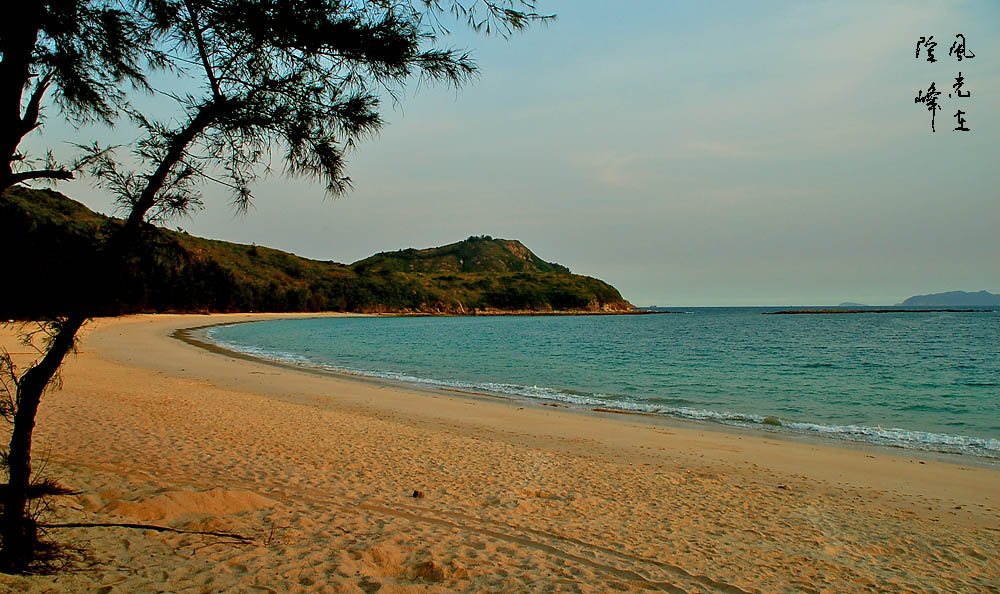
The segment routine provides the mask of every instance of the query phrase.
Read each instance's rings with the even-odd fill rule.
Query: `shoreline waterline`
[[[170,336],[188,344],[223,355],[323,377],[330,377],[425,394],[451,394],[461,398],[482,399],[520,408],[527,407],[554,410],[603,419],[626,418],[643,424],[712,431],[768,439],[776,439],[789,444],[806,444],[881,453],[919,460],[932,460],[961,465],[1000,470],[1000,442],[960,435],[934,434],[907,429],[859,426],[840,427],[783,419],[777,422],[771,417],[707,410],[671,411],[625,408],[601,402],[581,402],[521,393],[496,391],[474,384],[457,384],[426,378],[412,377],[397,373],[374,373],[313,363],[305,359],[266,353],[217,340],[210,335],[213,329],[234,325],[293,319],[369,318],[398,317],[393,314],[377,315],[320,315],[311,316],[271,317],[178,328]],[[983,454],[933,446],[955,439],[982,443],[980,447],[989,453]],[[894,442],[892,438],[900,433],[942,441],[920,442]]]
[[[61,528],[58,540],[84,545],[99,563],[86,571],[30,577],[0,575],[0,589],[30,593],[95,591],[111,584],[128,591],[205,589],[242,592],[250,582],[277,591],[358,591],[379,582],[385,591],[430,592],[534,591],[547,584],[584,593],[669,591],[836,592],[993,592],[997,579],[1000,471],[903,455],[901,451],[788,441],[769,434],[608,413],[578,413],[562,407],[515,405],[508,401],[311,373],[203,349],[170,337],[177,330],[212,323],[272,319],[277,315],[141,315],[92,321],[85,329],[77,355],[65,362],[63,390],[48,394],[39,413],[34,445],[50,476],[79,493],[59,502],[56,521],[84,523],[152,522],[187,530],[224,530],[257,538],[252,547],[233,547],[202,537],[105,528]],[[21,365],[31,354],[17,351],[14,329],[0,327],[0,342]]]

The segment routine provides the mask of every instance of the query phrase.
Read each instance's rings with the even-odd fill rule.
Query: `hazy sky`
[[[479,81],[459,91],[427,86],[409,88],[399,105],[385,105],[386,128],[349,157],[354,190],[345,198],[326,198],[321,185],[275,178],[257,185],[255,207],[245,216],[233,216],[227,192],[207,186],[205,211],[170,223],[198,235],[275,247],[313,258],[352,262],[379,251],[447,244],[474,234],[520,239],[539,256],[611,283],[636,305],[835,304],[845,300],[876,304],[895,303],[913,294],[957,290],[1000,290],[1000,2],[596,2],[539,0],[539,11],[559,13],[556,21],[505,41],[458,33],[451,43],[473,49],[482,71]],[[101,212],[111,212],[110,201],[83,180],[57,188]],[[74,134],[52,113],[44,137],[85,141],[98,134],[89,128]],[[929,110],[913,98],[933,82],[943,92],[933,134]],[[914,58],[918,38],[934,35],[937,63]],[[960,32],[975,58],[958,61],[947,52]],[[970,98],[947,98],[960,71]],[[956,110],[963,109],[969,133],[954,131]]]

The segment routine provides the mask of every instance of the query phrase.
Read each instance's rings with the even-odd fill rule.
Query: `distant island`
[[[995,294],[984,290],[976,292],[957,291],[911,296],[892,307],[898,307],[902,306],[921,307],[931,306],[952,307],[1000,306],[1000,294]],[[872,306],[865,304],[853,302],[842,302],[837,307],[863,308]]]
[[[784,310],[769,312],[762,312],[762,315],[787,315],[810,314],[883,314],[916,313],[924,314],[929,313],[989,313],[995,311],[991,309],[931,309],[927,308],[917,309],[905,309],[897,306],[890,309],[878,309],[870,307],[866,309],[845,309],[841,308],[833,309],[806,309]]]
[[[442,247],[383,252],[349,265],[328,261],[312,260],[267,247],[207,239],[150,225],[145,228],[142,251],[132,254],[124,275],[101,266],[100,249],[122,221],[96,213],[58,192],[14,187],[0,197],[0,248],[12,258],[17,288],[8,287],[0,306],[0,317],[24,319],[64,315],[81,287],[102,293],[101,315],[142,312],[172,312],[329,311],[467,315],[497,313],[620,313],[635,310],[614,287],[596,278],[571,273],[567,267],[542,260],[519,241],[477,235]]]
[[[983,290],[978,292],[954,291],[939,293],[913,296],[899,303],[900,306],[1000,306],[1000,294],[994,294]]]

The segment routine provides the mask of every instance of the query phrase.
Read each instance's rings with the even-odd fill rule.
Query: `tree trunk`
[[[22,118],[23,94],[27,84],[31,79],[30,65],[45,9],[43,2],[29,2],[22,4],[20,13],[16,19],[7,14],[0,35],[0,52],[4,56],[0,63],[0,121],[5,132],[0,137],[0,192],[13,184],[13,172],[12,167],[16,159],[17,149],[24,135],[34,127],[35,122],[31,122],[29,127],[25,128],[26,124]]]
[[[9,484],[3,499],[3,512],[0,521],[0,534],[3,540],[0,550],[0,571],[11,573],[24,572],[35,556],[36,534],[35,520],[27,514],[27,497],[30,478],[30,453],[32,434],[41,396],[74,344],[76,333],[101,300],[99,295],[91,294],[88,301],[79,302],[81,314],[72,315],[62,325],[42,360],[23,375],[17,388],[17,407],[9,451]],[[106,266],[100,270],[119,270],[120,281],[127,282],[126,256],[139,243],[143,217],[155,204],[155,199],[172,168],[180,161],[191,142],[232,105],[223,98],[218,98],[202,106],[184,128],[171,139],[167,152],[151,175],[125,223],[115,236],[110,240]],[[5,171],[0,168],[0,182]]]
[[[64,321],[42,360],[31,368],[22,376],[17,389],[17,407],[8,455],[9,469],[9,480],[3,503],[3,514],[0,523],[0,534],[3,540],[0,552],[0,570],[10,573],[24,571],[33,559],[36,540],[35,520],[28,515],[27,500],[31,469],[30,450],[35,418],[42,394],[56,373],[66,355],[72,350],[77,332],[86,319],[81,316],[74,316]]]

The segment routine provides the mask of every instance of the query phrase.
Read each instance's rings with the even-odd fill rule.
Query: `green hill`
[[[517,240],[495,239],[488,236],[471,236],[467,240],[440,247],[419,250],[411,249],[380,253],[355,263],[351,266],[357,271],[374,271],[389,270],[393,271],[448,274],[463,273],[498,273],[521,272],[570,274],[569,268],[542,260]]]
[[[98,303],[87,313],[110,314],[144,311],[342,311],[367,312],[482,313],[497,311],[623,311],[631,308],[616,289],[598,279],[572,274],[565,267],[542,260],[518,241],[479,237],[437,248],[381,253],[349,265],[303,258],[271,248],[210,240],[149,225],[144,231],[143,250],[131,254],[125,273],[99,264],[105,243],[122,221],[95,213],[81,204],[53,191],[14,187],[0,197],[0,246],[9,257],[8,281],[14,281],[0,293],[0,317],[27,318],[65,314],[78,302],[72,295],[98,295]]]

